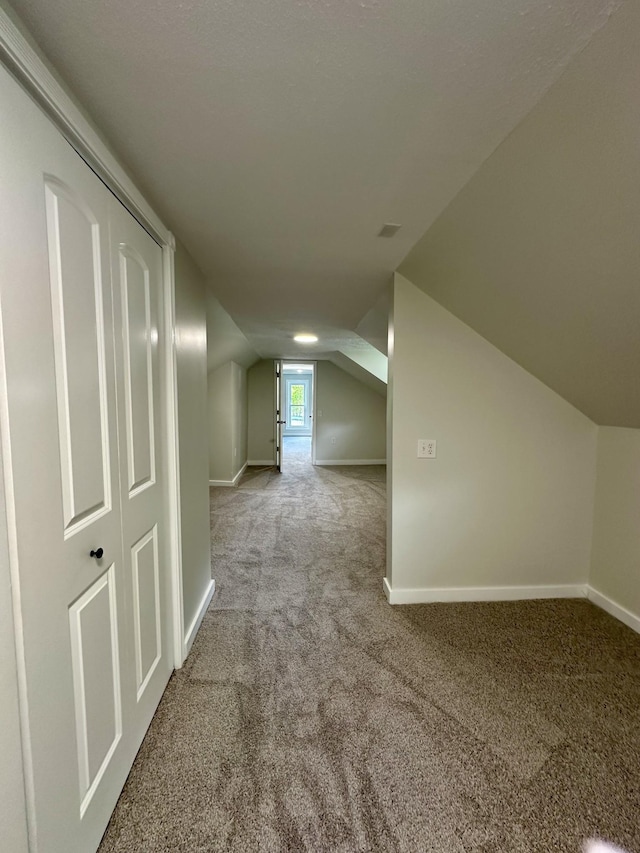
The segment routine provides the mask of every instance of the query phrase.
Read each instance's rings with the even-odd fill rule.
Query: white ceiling
[[[136,178],[139,185],[209,278],[217,296],[260,355],[301,357],[289,341],[294,330],[313,330],[322,337],[317,352],[337,349],[379,297],[398,263],[496,147],[523,118],[619,4],[620,0],[367,0],[108,0],[14,0],[13,5],[44,51]],[[400,233],[390,241],[375,236],[384,222],[402,222]]]

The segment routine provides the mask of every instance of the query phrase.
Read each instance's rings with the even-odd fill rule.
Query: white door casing
[[[111,195],[2,68],[0,88],[8,120],[0,132],[0,182],[4,204],[0,208],[0,307],[2,322],[5,394],[2,416],[3,455],[10,470],[13,523],[12,570],[18,640],[22,714],[32,849],[44,853],[87,853],[96,848],[171,669],[167,611],[166,554],[166,501],[159,476],[165,465],[158,458],[157,428],[161,419],[158,368],[161,327],[161,251]],[[88,555],[102,547],[101,558]]]
[[[274,431],[275,453],[275,467],[278,472],[282,472],[283,454],[283,428],[285,421],[284,411],[283,388],[282,376],[283,364],[281,360],[274,360],[275,379],[274,384],[274,412],[275,416]]]

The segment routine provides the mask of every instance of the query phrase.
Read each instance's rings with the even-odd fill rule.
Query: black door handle
[[[104,552],[102,547],[100,547],[95,550],[91,550],[89,556],[95,558],[99,561],[103,556]]]

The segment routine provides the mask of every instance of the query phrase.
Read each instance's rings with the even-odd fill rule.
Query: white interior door
[[[161,326],[162,282],[162,253],[159,246],[115,199],[110,201],[111,262],[114,304],[116,367],[118,398],[120,450],[120,498],[124,552],[126,645],[131,657],[126,670],[127,688],[125,695],[125,731],[135,755],[172,671],[169,640],[166,629],[169,624],[168,580],[165,499],[160,433],[162,423],[159,342],[164,339]]]
[[[125,265],[127,288],[115,278],[115,300],[112,296],[109,227],[111,195],[4,69],[0,67],[0,98],[5,118],[0,127],[0,306],[3,342],[2,438],[12,543],[12,570],[18,605],[17,620],[22,709],[26,718],[25,759],[33,850],[42,853],[90,853],[95,850],[132,764],[143,721],[157,701],[160,682],[167,677],[162,626],[164,607],[158,552],[163,534],[161,520],[138,497],[154,494],[153,432],[149,429],[156,401],[153,385],[158,339],[152,281],[158,265],[116,221],[114,252],[120,254],[120,238],[138,264]],[[131,430],[118,435],[117,385],[125,386],[125,347],[129,347]],[[133,468],[125,453],[130,477],[121,482],[120,468],[126,437],[133,450]]]

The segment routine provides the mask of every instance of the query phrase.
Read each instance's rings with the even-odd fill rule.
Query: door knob
[[[95,558],[99,561],[103,556],[104,552],[102,547],[100,547],[95,550],[91,550],[89,556]]]

